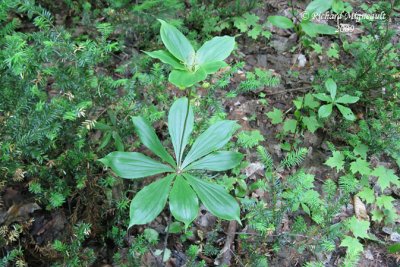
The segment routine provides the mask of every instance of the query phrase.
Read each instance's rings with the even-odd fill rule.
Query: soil
[[[311,84],[318,69],[326,67],[331,67],[342,62],[306,52],[298,45],[298,36],[288,31],[271,28],[272,38],[268,43],[257,42],[241,37],[237,40],[240,54],[246,55],[242,60],[246,62],[245,70],[259,68],[273,71],[281,77],[281,84],[274,88],[263,88],[259,91],[243,94],[233,99],[223,99],[223,106],[228,107],[228,118],[237,120],[245,130],[260,130],[266,140],[263,144],[277,161],[284,153],[279,146],[280,141],[276,137],[280,130],[279,126],[273,125],[264,113],[271,111],[275,107],[288,112],[290,117],[293,99],[311,89]],[[88,199],[77,199],[65,206],[65,210],[61,209],[50,212],[36,205],[32,196],[27,189],[27,184],[21,183],[20,187],[8,188],[3,193],[4,206],[0,212],[0,223],[10,224],[16,222],[31,220],[30,237],[23,241],[30,244],[32,258],[28,260],[31,266],[45,266],[41,259],[37,257],[38,253],[49,260],[59,258],[45,245],[57,239],[65,237],[65,233],[70,233],[72,224],[77,221],[77,217],[88,216],[99,213],[83,208]],[[320,130],[313,134],[298,135],[293,137],[302,140],[302,144],[309,150],[304,166],[307,170],[315,175],[318,188],[327,178],[338,179],[337,174],[323,163],[331,155],[323,145],[326,133]],[[290,244],[282,246],[280,251],[271,259],[270,266],[288,267],[293,266],[302,266],[306,261],[319,260],[325,262],[326,266],[337,266],[339,258],[344,256],[346,250],[342,248],[329,254],[317,253],[300,254],[293,246],[297,240],[291,240]],[[230,263],[230,266],[243,266],[235,257],[240,257],[239,244],[234,232],[242,232],[246,226],[233,226],[224,221],[219,232],[218,243],[223,253],[231,249],[235,254],[225,254],[217,259],[221,262]],[[397,259],[386,252],[384,247],[377,243],[369,242],[365,244],[365,250],[358,266],[370,267],[377,266],[399,267]],[[99,225],[94,225],[93,233],[84,245],[94,248],[100,259],[94,266],[109,266],[115,247],[110,243],[108,248],[104,251],[103,240],[98,240],[95,234],[102,231],[105,226]],[[192,241],[199,242],[206,233],[215,227],[217,219],[204,209],[191,230],[196,234]],[[187,257],[183,252],[183,247],[178,235],[170,234],[168,240],[167,247],[171,250],[172,256],[165,266],[184,266]],[[289,14],[289,7],[281,1],[268,1],[263,10],[257,11],[260,17],[265,17],[272,13]],[[169,215],[166,211],[153,222],[147,226],[161,233],[161,242],[156,246],[162,249]],[[162,266],[159,259],[148,253],[143,260],[143,266]],[[373,233],[382,240],[389,240],[390,236],[379,228],[374,228]],[[350,204],[342,208],[343,213],[337,217],[346,217],[354,213],[354,207]],[[134,235],[143,231],[144,227],[136,227],[126,238],[127,243],[134,242]],[[334,40],[331,36],[318,37],[319,43],[326,47]],[[259,104],[258,100],[260,92],[267,95],[268,107]],[[113,215],[113,210],[104,211],[103,218],[97,218],[103,222]],[[214,266],[215,260],[204,255],[199,256],[210,266]],[[246,156],[252,163],[257,164],[257,158],[250,154]],[[256,119],[249,124],[248,119],[252,114],[256,114]],[[305,2],[296,3],[300,11],[304,8]],[[298,59],[305,57],[305,65],[300,64]],[[289,70],[298,72],[298,76],[290,75]],[[92,193],[95,199],[99,199],[93,187]],[[91,204],[92,209],[101,208]],[[129,251],[120,251],[123,255]],[[237,75],[232,79],[240,79]],[[354,35],[362,33],[358,31]]]

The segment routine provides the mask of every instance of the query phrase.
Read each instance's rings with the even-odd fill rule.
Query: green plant
[[[283,123],[283,133],[287,133],[292,132],[292,133],[301,132],[302,127],[312,133],[313,133],[323,125],[318,119],[314,111],[320,105],[319,101],[316,101],[311,93],[308,93],[303,96],[298,96],[293,102],[295,108],[294,115],[294,119],[288,119],[284,120],[284,113],[279,109],[275,108],[271,111],[265,114],[270,119],[272,124],[278,124]]]
[[[336,96],[337,92],[337,85],[333,79],[329,79],[325,82],[325,86],[330,95],[323,93],[313,94],[314,97],[320,100],[329,103],[319,107],[318,114],[319,118],[325,118],[330,116],[332,112],[333,106],[336,106],[345,119],[352,121],[356,119],[351,109],[342,104],[351,104],[356,103],[359,99],[359,97],[345,94],[337,98]]]
[[[161,23],[160,35],[163,42],[168,51],[163,50],[159,50],[151,52],[145,52],[150,56],[158,59],[167,64],[171,65],[173,69],[169,75],[169,81],[178,87],[182,89],[192,86],[198,82],[205,80],[208,74],[216,73],[220,68],[228,66],[223,60],[227,58],[231,53],[235,44],[234,38],[229,36],[215,37],[211,40],[204,43],[202,47],[196,52],[187,38],[177,29],[173,26],[162,20],[159,20]]]
[[[265,25],[260,24],[259,21],[259,16],[248,12],[239,17],[234,17],[233,20],[233,25],[240,30],[241,33],[245,33],[250,37],[255,40],[260,36],[262,36],[268,40],[271,36],[271,32],[266,29]]]
[[[332,35],[337,33],[337,30],[333,27],[326,24],[321,24],[312,22],[312,20],[316,14],[320,14],[328,10],[332,7],[332,1],[319,0],[315,0],[310,2],[303,14],[301,19],[298,25],[294,24],[292,20],[286,17],[282,16],[269,16],[268,21],[273,25],[280,28],[285,29],[290,29],[294,28],[295,31],[301,34],[304,33],[311,37],[315,37],[319,34],[325,34]],[[296,14],[291,14],[294,16]]]
[[[97,122],[95,123],[94,128],[100,130],[104,132],[104,134],[99,147],[98,146],[98,150],[100,150],[107,146],[112,138],[114,140],[115,146],[118,151],[124,151],[124,146],[120,135],[118,131],[117,119],[115,114],[113,111],[107,110],[110,119],[111,125],[105,124],[106,123]]]
[[[95,255],[93,249],[87,248],[82,248],[82,243],[90,234],[90,229],[91,225],[86,223],[78,223],[73,229],[74,236],[71,241],[71,243],[64,243],[59,240],[55,240],[53,244],[53,249],[60,253],[64,259],[60,263],[52,266],[69,266],[73,267],[84,266],[88,266],[94,263],[95,259]]]
[[[138,152],[112,152],[99,161],[109,167],[120,177],[131,179],[140,178],[162,173],[171,173],[164,178],[152,183],[141,190],[131,202],[129,227],[138,224],[145,224],[153,220],[163,209],[169,196],[170,211],[176,219],[185,223],[186,227],[197,217],[199,207],[197,195],[211,213],[223,219],[240,221],[238,204],[222,187],[199,179],[191,175],[189,171],[198,170],[225,171],[232,168],[239,164],[243,157],[239,152],[216,151],[224,146],[230,139],[236,127],[236,123],[232,121],[220,121],[212,125],[195,140],[189,152],[184,156],[184,151],[193,128],[194,120],[193,112],[186,97],[175,101],[170,110],[168,117],[169,131],[175,154],[175,160],[162,145],[155,133],[146,120],[140,117],[132,118],[138,135],[143,144],[167,164],[162,164]]]

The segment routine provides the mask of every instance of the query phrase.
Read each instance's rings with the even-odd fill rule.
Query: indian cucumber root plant
[[[4,0],[0,4],[0,266],[263,266],[303,266],[307,267],[338,266],[398,266],[400,259],[400,183],[399,174],[400,162],[399,37],[398,24],[400,1],[317,0],[307,1],[191,1],[170,0],[116,1],[91,1]]]

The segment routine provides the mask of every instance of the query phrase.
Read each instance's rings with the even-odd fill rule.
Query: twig
[[[188,96],[188,100],[187,109],[184,122],[184,126],[183,131],[180,142],[180,148],[178,153],[180,154],[176,155],[177,159],[177,163],[179,170],[181,167],[181,158],[183,151],[183,145],[182,147],[184,137],[185,135],[187,123],[188,116],[190,112],[190,108],[191,94],[191,88],[189,88]]]
[[[218,261],[218,265],[224,265],[231,266],[232,253],[231,248],[230,248],[234,240],[234,238],[236,234],[237,222],[235,221],[230,221],[228,228],[227,236],[226,241],[223,248],[222,249],[219,256],[216,260],[217,263]]]
[[[162,259],[161,259],[163,263],[164,259],[165,253],[167,246],[169,234],[169,229],[172,217],[171,215],[173,214],[170,214],[168,220],[168,224],[166,230],[166,236],[165,236],[163,248]]]
[[[284,235],[294,237],[301,237],[310,239],[314,240],[318,240],[318,238],[313,237],[305,235],[299,234],[291,234],[287,232],[281,232],[283,233],[275,234],[268,234],[268,236],[275,237],[283,236]],[[259,234],[257,233],[237,232],[234,234],[243,235],[248,235],[261,237],[265,237],[265,235]]]
[[[157,267],[161,267],[163,266],[162,261],[160,262],[157,257],[154,253],[152,249],[149,249],[151,255],[152,255],[156,262],[157,266]]]
[[[311,86],[305,86],[307,87],[302,87],[290,89],[285,90],[272,93],[268,94],[265,95],[268,96],[279,94],[290,92],[296,91],[307,90],[314,88]]]

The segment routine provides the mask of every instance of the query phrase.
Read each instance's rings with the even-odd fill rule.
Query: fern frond
[[[344,191],[346,193],[352,193],[356,191],[358,186],[359,182],[355,177],[349,174],[347,175],[341,176],[339,179],[339,185],[340,189]]]
[[[301,148],[298,150],[292,151],[287,154],[285,158],[281,161],[280,165],[284,168],[285,168],[289,169],[293,167],[298,166],[304,161],[306,154],[307,156],[308,150],[305,148]]]
[[[262,146],[258,146],[257,149],[258,154],[262,161],[265,167],[265,171],[269,172],[272,171],[274,167],[274,163],[272,157],[268,151],[263,147]]]

